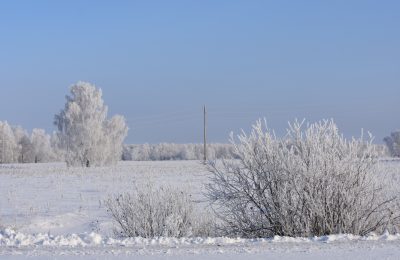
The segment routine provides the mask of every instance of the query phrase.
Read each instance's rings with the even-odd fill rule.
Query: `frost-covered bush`
[[[384,138],[384,141],[386,144],[391,156],[396,157],[400,157],[400,131],[394,131],[396,132],[392,132],[390,136]]]
[[[114,164],[121,159],[123,141],[127,134],[128,129],[126,125],[124,117],[117,115],[107,120],[107,114],[108,108],[104,104],[102,97],[102,91],[89,83],[83,82],[79,82],[71,87],[71,96],[66,97],[67,101],[64,108],[59,114],[55,116],[55,125],[59,128],[57,133],[59,148],[63,149],[65,159],[68,166],[100,166]]]
[[[151,184],[147,184],[141,187],[136,187],[132,193],[125,193],[115,197],[110,197],[105,203],[109,212],[118,226],[116,232],[125,237],[144,237],[148,238],[161,236],[168,237],[208,236],[214,231],[211,219],[208,215],[196,212],[195,206],[190,195],[186,192],[175,188],[166,186],[157,188]]]
[[[290,125],[285,138],[277,138],[273,132],[258,121],[249,135],[245,133],[239,134],[237,143],[231,138],[239,159],[209,164],[213,175],[208,190],[208,197],[214,203],[215,211],[223,222],[223,230],[228,235],[238,235],[246,237],[268,237],[276,235],[287,236],[316,236],[340,233],[348,233],[363,235],[373,231],[380,232],[386,229],[397,229],[399,221],[398,199],[395,194],[387,192],[381,179],[383,175],[378,171],[376,152],[369,136],[368,141],[362,138],[347,140],[340,134],[337,127],[333,121],[323,121],[305,125],[296,121]]]

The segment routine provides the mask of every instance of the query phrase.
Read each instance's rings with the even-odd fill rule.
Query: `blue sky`
[[[247,130],[258,117],[266,117],[270,127],[282,134],[289,120],[301,117],[311,121],[333,117],[346,136],[359,135],[361,128],[372,131],[378,143],[393,130],[400,128],[400,1],[81,1],[38,1],[1,1],[0,7],[0,119],[30,129],[37,127],[53,131],[53,117],[64,105],[69,86],[79,80],[88,81],[103,89],[103,96],[111,115],[117,113],[126,116],[130,129],[126,143],[202,142],[202,105],[207,104],[209,115],[209,139],[213,142],[226,142],[230,131]]]

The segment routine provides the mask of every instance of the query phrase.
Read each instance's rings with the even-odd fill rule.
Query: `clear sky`
[[[378,143],[393,130],[400,128],[400,1],[206,1],[29,1],[0,1],[0,119],[31,129],[35,127],[53,131],[53,117],[64,105],[69,86],[80,80],[91,82],[102,89],[104,99],[109,108],[109,115],[117,113],[126,116],[130,129],[126,143],[202,142],[202,105],[207,104],[209,115],[209,138],[211,142],[226,142],[230,131],[238,132],[242,128],[246,130],[258,117],[266,117],[270,127],[282,133],[290,119],[305,118],[311,121],[333,117],[346,136],[359,135],[361,128],[372,131]]]

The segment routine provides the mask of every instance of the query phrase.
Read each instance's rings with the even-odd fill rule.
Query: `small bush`
[[[259,121],[254,126],[250,135],[242,134],[238,136],[238,144],[231,137],[237,156],[241,159],[209,164],[213,175],[208,190],[208,197],[213,203],[215,211],[223,222],[222,230],[228,235],[237,235],[247,237],[268,237],[276,235],[287,236],[315,236],[342,233],[350,233],[358,235],[364,235],[370,232],[381,232],[385,229],[398,228],[400,214],[397,197],[386,190],[377,169],[377,156],[370,138],[366,142],[363,138],[347,140],[340,134],[337,127],[333,121],[324,121],[308,125],[304,129],[304,124],[297,121],[290,125],[285,138],[278,138]]]
[[[169,187],[164,187],[156,188],[151,184],[147,184],[142,187],[136,187],[132,193],[126,193],[116,197],[110,197],[106,202],[106,206],[111,215],[118,225],[117,233],[125,237],[142,237],[149,238],[162,236],[167,237],[209,236],[213,231],[211,220],[207,215],[195,213],[195,206],[190,195],[184,191]]]

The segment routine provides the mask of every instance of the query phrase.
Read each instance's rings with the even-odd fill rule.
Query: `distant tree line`
[[[159,144],[138,144],[124,145],[122,156],[122,160],[131,161],[149,161],[172,160],[203,160],[204,149],[203,144],[187,144],[165,143],[161,143]],[[212,143],[207,145],[207,151],[208,159],[236,158],[234,151],[234,146],[231,144]]]
[[[27,163],[50,162],[59,160],[59,153],[57,153],[55,148],[56,142],[54,138],[49,135],[42,129],[33,129],[31,133],[19,126],[10,126],[7,121],[0,121],[0,163]]]

